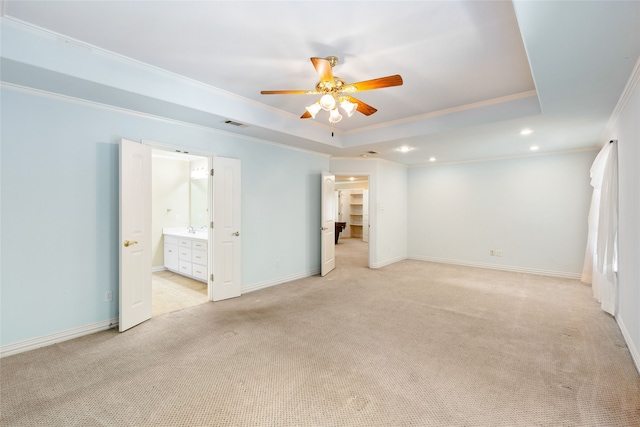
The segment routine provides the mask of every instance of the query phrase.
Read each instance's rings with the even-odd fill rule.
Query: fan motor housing
[[[324,81],[319,81],[316,86],[316,91],[323,93],[337,93],[342,92],[343,88],[346,86],[346,82],[342,79],[336,76],[334,76],[333,82],[328,81],[322,82]]]

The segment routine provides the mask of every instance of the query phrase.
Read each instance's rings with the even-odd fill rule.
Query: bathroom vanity
[[[202,281],[207,283],[208,267],[208,235],[206,231],[202,232],[191,233],[186,227],[180,228],[167,228],[163,229],[164,241],[164,266],[170,271]]]

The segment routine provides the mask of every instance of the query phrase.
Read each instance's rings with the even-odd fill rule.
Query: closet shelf
[[[364,195],[363,190],[352,190],[350,193],[350,197],[349,201],[350,209],[349,215],[350,221],[350,237],[355,238],[362,239],[365,228],[364,225]]]

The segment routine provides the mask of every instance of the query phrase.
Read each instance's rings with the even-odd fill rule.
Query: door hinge
[[[214,274],[211,274],[210,276],[210,280],[213,281],[214,281]]]
[[[214,226],[214,221],[211,221],[210,225],[210,229],[211,227],[213,230]]]
[[[211,169],[210,174],[212,176],[214,176],[214,169]]]

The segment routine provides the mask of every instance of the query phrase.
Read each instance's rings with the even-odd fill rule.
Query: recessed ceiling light
[[[534,146],[536,145],[530,147],[531,152],[532,151],[535,151],[539,149],[539,146]]]
[[[350,181],[354,181],[356,179],[354,177],[350,177],[349,179]]]
[[[402,146],[397,149],[397,150],[404,153],[411,151],[414,148],[406,146]]]
[[[430,157],[428,160],[431,162],[435,162],[436,160],[436,158],[434,157]]]
[[[528,135],[534,132],[532,131],[534,130],[528,129],[524,129],[519,133],[522,135]]]

